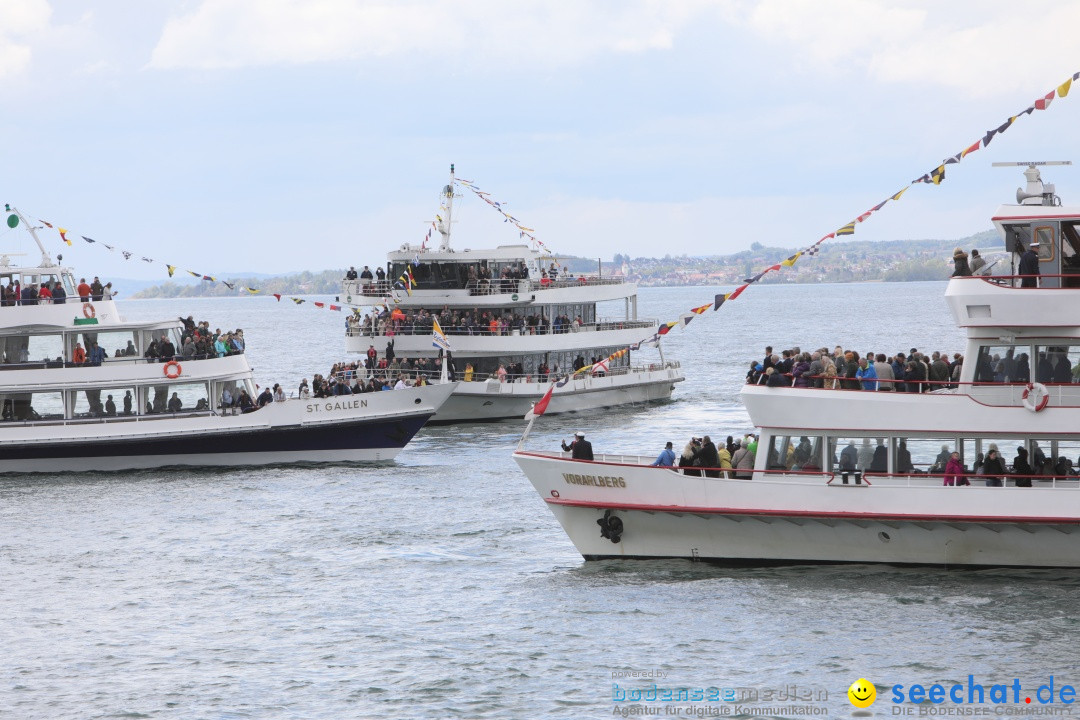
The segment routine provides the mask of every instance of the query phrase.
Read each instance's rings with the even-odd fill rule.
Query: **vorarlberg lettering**
[[[990,703],[998,704],[1010,702],[1009,690],[1011,690],[1011,703],[1031,702],[1030,698],[1021,698],[1022,689],[1020,679],[1013,679],[1009,685],[997,684],[990,686],[987,692],[981,684],[975,683],[973,675],[969,675],[967,685],[954,684],[948,688],[940,684],[935,684],[927,688],[922,685],[912,684],[905,694],[905,686],[901,684],[892,686],[892,703],[908,702],[918,704],[928,701],[933,704],[942,704],[946,698],[957,704],[985,704],[988,697]],[[1034,698],[1040,705],[1055,702],[1054,679],[1052,675],[1048,684],[1041,685],[1034,694]],[[1076,690],[1070,685],[1062,685],[1058,693],[1059,703],[1072,704],[1075,700]]]
[[[306,405],[306,413],[316,413],[322,411],[347,410],[366,408],[368,405],[368,400],[355,399],[350,401],[346,401],[328,402],[322,405],[315,403]]]
[[[568,484],[596,486],[600,487],[623,488],[627,487],[625,481],[622,477],[608,476],[604,476],[582,475],[570,473],[563,473],[564,480]]]

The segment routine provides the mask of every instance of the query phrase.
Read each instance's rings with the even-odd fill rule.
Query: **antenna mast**
[[[450,182],[443,188],[441,208],[445,213],[445,217],[440,217],[440,221],[437,228],[442,236],[440,251],[448,251],[450,247],[449,243],[451,232],[454,193],[455,171],[455,166],[451,163],[450,170]]]

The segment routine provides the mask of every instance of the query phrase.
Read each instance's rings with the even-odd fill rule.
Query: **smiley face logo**
[[[860,678],[851,685],[848,690],[848,698],[852,705],[858,708],[866,708],[873,704],[876,699],[876,690],[873,684],[865,679]]]

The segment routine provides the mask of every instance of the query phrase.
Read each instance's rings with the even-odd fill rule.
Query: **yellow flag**
[[[1072,78],[1070,78],[1057,88],[1058,96],[1064,98],[1068,93],[1071,87]]]
[[[173,277],[174,273],[176,269],[176,266],[168,265],[167,264],[168,273],[169,277]]]
[[[891,199],[895,201],[900,199],[903,194],[908,190],[910,186],[904,188],[895,194],[891,196]]]
[[[786,259],[780,263],[783,266],[792,267],[798,259],[803,253],[801,251]]]

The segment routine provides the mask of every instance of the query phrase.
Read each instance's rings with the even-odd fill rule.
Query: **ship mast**
[[[53,261],[36,233],[36,229],[17,208],[9,205],[5,205],[6,210],[15,214],[19,219],[34,240],[42,254],[41,267],[50,267],[54,265]]]
[[[443,188],[441,208],[445,213],[445,217],[440,216],[437,228],[442,236],[442,240],[440,246],[440,251],[449,251],[450,247],[449,243],[451,231],[452,213],[452,209],[454,194],[455,170],[454,164],[450,165],[450,182]]]

